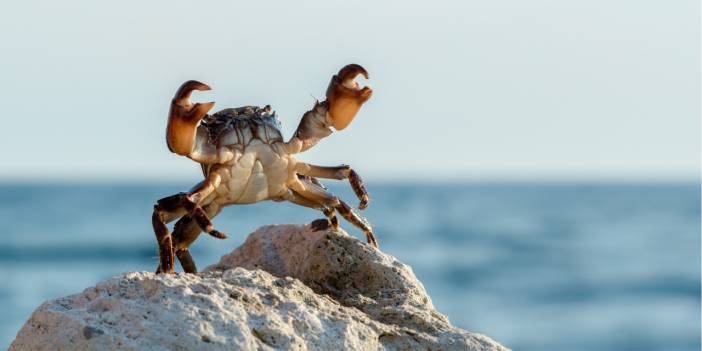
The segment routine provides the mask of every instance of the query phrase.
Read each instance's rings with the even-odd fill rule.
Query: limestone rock
[[[200,274],[155,275],[147,272],[127,273],[103,282],[78,294],[49,301],[38,308],[19,332],[9,350],[230,350],[234,349],[357,350],[401,350],[418,349],[441,350],[507,350],[490,338],[451,326],[447,318],[435,310],[424,288],[414,275],[410,267],[340,231],[313,231],[307,226],[282,225],[262,227],[251,235],[243,245]]]

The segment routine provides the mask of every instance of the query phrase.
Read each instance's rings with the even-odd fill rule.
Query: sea
[[[700,350],[700,185],[693,183],[456,183],[413,183],[371,182],[367,185],[373,200],[364,214],[373,225],[382,250],[409,264],[428,291],[437,309],[448,316],[454,325],[489,336],[511,348],[524,351],[635,350],[687,351]],[[126,271],[153,271],[157,264],[157,248],[150,221],[154,200],[188,189],[189,184],[35,184],[0,183],[0,348],[7,348],[34,309],[46,300],[77,293],[102,280]],[[214,221],[215,226],[230,236],[225,242],[202,235],[191,248],[198,267],[206,267],[242,243],[250,232],[267,223],[307,223],[322,216],[319,212],[287,203],[264,202],[259,204],[227,207]],[[350,203],[357,203],[347,183],[330,183],[329,188]],[[363,233],[342,220],[345,230],[363,240]]]

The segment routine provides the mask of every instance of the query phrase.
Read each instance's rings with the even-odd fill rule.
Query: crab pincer
[[[214,102],[191,104],[190,99],[191,93],[196,90],[201,91],[212,90],[208,85],[191,79],[180,86],[171,102],[168,119],[166,139],[170,151],[183,156],[188,156],[191,152],[195,142],[197,126],[201,119],[205,117],[209,111],[214,106]]]
[[[336,130],[342,130],[348,126],[354,118],[361,107],[372,95],[372,89],[368,87],[361,87],[355,80],[359,75],[363,75],[367,80],[369,77],[368,72],[361,66],[357,64],[349,64],[342,68],[338,73],[332,77],[326,92],[326,97],[328,105],[328,114],[333,126]]]

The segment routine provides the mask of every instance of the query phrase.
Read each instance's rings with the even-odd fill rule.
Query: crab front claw
[[[190,99],[191,93],[196,90],[201,91],[206,91],[211,89],[208,85],[194,80],[190,80],[182,84],[172,99],[168,119],[166,139],[170,151],[183,156],[188,156],[192,151],[195,141],[197,126],[200,120],[206,116],[210,109],[214,106],[214,102],[191,104]]]
[[[367,80],[369,77],[368,72],[361,66],[357,64],[349,64],[341,69],[337,75],[333,76],[327,89],[326,93],[326,97],[328,105],[328,117],[336,130],[341,130],[347,127],[354,118],[361,107],[372,95],[372,89],[368,87],[361,87],[355,80],[358,75],[363,75]]]

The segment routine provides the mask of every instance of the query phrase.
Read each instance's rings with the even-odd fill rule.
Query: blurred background
[[[489,1],[377,2],[363,1],[246,2],[124,1],[117,3],[33,0],[0,4],[0,228],[0,347],[7,347],[32,311],[47,299],[77,293],[103,279],[125,271],[155,270],[157,250],[149,219],[154,200],[187,189],[202,178],[197,164],[167,152],[164,135],[168,105],[174,91],[184,80],[195,79],[211,84],[213,91],[194,94],[194,101],[217,101],[216,108],[270,104],[278,111],[286,137],[291,135],[300,118],[323,94],[331,75],[346,63],[357,62],[369,70],[375,94],[349,128],[328,138],[298,158],[321,165],[351,164],[366,180],[373,201],[364,214],[373,223],[383,250],[411,265],[439,308],[457,326],[488,335],[516,350],[700,350],[700,4],[696,1]],[[228,207],[213,223],[231,236],[224,242],[202,237],[191,249],[202,268],[239,245],[258,226],[271,223],[306,223],[320,216],[313,211],[280,202]],[[355,198],[346,183],[325,183],[350,203]],[[347,224],[342,223],[353,235],[363,236]]]

